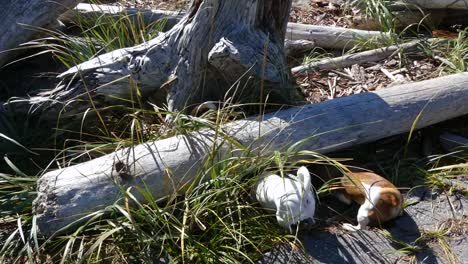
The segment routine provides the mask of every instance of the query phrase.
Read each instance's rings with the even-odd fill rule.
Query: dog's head
[[[278,223],[288,229],[292,232],[292,226],[299,224],[300,221],[307,226],[313,225],[315,223],[314,219],[315,207],[316,204],[315,199],[315,195],[311,183],[310,173],[306,167],[302,166],[297,170],[297,178],[294,180],[291,179],[291,184],[285,184],[285,193],[281,196],[277,210],[276,216]]]

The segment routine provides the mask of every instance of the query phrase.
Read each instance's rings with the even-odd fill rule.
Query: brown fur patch
[[[398,208],[401,208],[403,201],[403,197],[398,189],[393,184],[383,177],[371,172],[359,172],[357,173],[349,173],[341,178],[341,182],[343,189],[341,190],[345,196],[360,204],[364,203],[366,199],[366,191],[363,185],[364,184],[374,187],[380,187],[381,191],[379,200],[373,209],[370,211],[368,216],[371,224],[378,224],[392,219],[398,216],[399,212]]]

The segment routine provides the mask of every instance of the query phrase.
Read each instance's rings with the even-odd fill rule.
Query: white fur
[[[368,217],[369,212],[375,207],[380,198],[381,192],[381,187],[377,186],[371,186],[367,184],[362,183],[366,193],[366,199],[364,203],[360,207],[357,216],[358,225],[354,226],[348,223],[343,224],[343,228],[349,231],[355,231],[363,229],[365,230],[368,229],[369,220]]]
[[[277,175],[270,175],[261,180],[258,184],[256,190],[256,196],[257,200],[264,208],[269,209],[276,210],[277,223],[292,232],[291,225],[310,218],[313,221],[315,210],[315,196],[311,184],[311,180],[309,172],[306,167],[302,166],[297,170],[297,178],[292,175],[283,178]]]

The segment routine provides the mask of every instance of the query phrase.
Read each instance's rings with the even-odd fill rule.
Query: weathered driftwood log
[[[0,23],[1,27],[0,44],[0,66],[4,65],[9,60],[18,55],[18,52],[10,51],[8,50],[16,48],[21,44],[31,40],[38,32],[26,27],[25,25],[30,25],[36,27],[41,27],[45,28],[57,26],[57,19],[60,14],[76,6],[81,0],[48,1],[38,0],[2,0],[0,11]]]
[[[402,29],[410,25],[425,25],[431,28],[438,28],[439,26],[450,27],[456,24],[463,25],[467,25],[468,21],[467,17],[468,13],[468,1],[464,0],[457,1],[447,0],[438,1],[436,0],[408,0],[406,1],[389,1],[386,6],[394,18],[393,22],[396,27]],[[357,19],[353,21],[354,23],[353,27],[368,30],[378,30],[382,28],[376,18],[369,18],[367,19]]]
[[[300,40],[306,40],[316,42],[316,45],[323,48],[337,49],[352,48],[356,41],[388,36],[388,33],[384,33],[377,31],[357,30],[338,27],[318,26],[293,23],[288,23],[286,39],[293,41]],[[157,10],[143,10],[127,9],[119,7],[100,5],[83,4],[78,5],[74,12],[68,12],[61,18],[66,21],[72,21],[76,20],[76,15],[79,15],[92,21],[101,16],[118,16],[118,14],[135,14],[139,12],[147,19],[147,23],[153,22],[163,17],[168,19],[168,26],[180,19],[183,13]]]
[[[286,40],[285,42],[285,46],[284,48],[286,56],[290,56],[292,57],[301,55],[308,51],[309,51],[316,47],[316,46],[314,41],[304,40],[298,40],[294,41]]]
[[[427,9],[457,9],[468,10],[468,1],[466,0],[406,0],[405,2],[411,5],[416,5],[422,8]]]
[[[243,97],[253,96],[258,103],[259,94],[270,94],[270,98],[275,98],[279,101],[291,103],[302,98],[291,84],[291,78],[284,54],[284,40],[291,0],[242,0],[232,1],[210,0],[193,0],[188,11],[182,20],[170,30],[143,44],[130,48],[116,50],[81,64],[59,75],[63,85],[43,95],[55,102],[67,103],[71,99],[79,97],[84,100],[91,98],[97,102],[121,102],[118,98],[130,99],[137,86],[142,96],[149,96],[161,90],[167,92],[167,105],[170,111],[178,111],[194,103],[213,100],[222,100],[226,95],[226,91],[236,82],[247,81]],[[71,104],[65,109],[76,110],[76,104]],[[58,111],[62,110],[63,105],[56,104]]]
[[[305,74],[309,71],[329,70],[333,69],[349,67],[355,64],[359,64],[373,62],[383,60],[395,54],[400,51],[407,52],[417,49],[419,45],[421,45],[423,41],[412,41],[404,44],[391,46],[357,53],[344,55],[344,56],[326,59],[292,68],[293,75],[298,75]]]
[[[272,113],[259,118],[236,121],[222,127],[222,132],[232,138],[228,141],[214,131],[208,129],[182,136],[178,136],[129,148],[80,164],[46,173],[38,180],[38,196],[33,206],[41,232],[48,236],[87,214],[112,204],[123,195],[117,183],[125,189],[131,186],[135,186],[150,190],[155,198],[162,198],[173,193],[185,184],[191,182],[211,151],[216,148],[212,145],[220,146],[219,155],[228,155],[232,149],[239,149],[238,145],[231,147],[231,142],[237,142],[245,146],[250,146],[253,155],[268,155],[289,146],[293,143],[305,140],[297,149],[306,149],[324,153],[406,132],[410,130],[417,119],[416,128],[420,128],[468,113],[468,73],[458,74],[426,81],[401,85],[373,92],[366,93]],[[233,150],[232,155],[240,154]],[[136,197],[142,198],[135,192]]]
[[[310,2],[309,0],[293,0],[292,3],[294,7],[307,8],[309,6]]]
[[[314,41],[317,47],[320,47],[330,49],[352,49],[358,41],[363,41],[371,39],[383,38],[390,37],[389,33],[377,31],[370,31],[364,30],[335,27],[309,25],[294,23],[289,23],[286,35],[286,38],[290,40],[307,40]]]
[[[116,20],[124,16],[127,16],[138,23],[142,22],[146,25],[150,24],[162,19],[165,20],[165,25],[164,30],[168,30],[177,24],[182,19],[186,12],[180,11],[153,10],[134,8],[125,8],[121,6],[109,5],[99,5],[82,3],[77,5],[74,9],[64,13],[60,16],[60,20],[66,23],[77,23],[84,20],[90,22],[90,24],[94,24],[98,22],[97,20],[102,18],[107,15],[106,20],[111,17],[115,18]]]
[[[417,25],[421,23],[425,25],[431,25],[438,24],[439,19],[434,19],[431,13],[426,14],[420,10],[403,9],[405,10],[391,11],[391,13],[394,18],[394,24],[396,28],[402,29],[410,25]],[[375,31],[382,30],[382,26],[379,20],[375,18],[371,17],[366,18],[364,17],[353,19],[353,23],[352,27],[357,29]],[[435,13],[439,13],[438,11]]]

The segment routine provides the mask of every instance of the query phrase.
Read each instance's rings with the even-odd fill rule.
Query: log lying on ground
[[[468,13],[468,0],[444,0],[440,1],[436,0],[408,0],[406,1],[388,1],[386,6],[394,18],[394,23],[397,28],[403,29],[411,25],[421,25],[429,26],[429,28],[450,27],[456,24],[459,25],[467,25],[468,21],[467,17]],[[354,25],[352,27],[369,30],[377,30],[381,29],[378,19],[372,18],[353,19]]]
[[[84,20],[89,22],[92,24],[96,24],[98,19],[102,18],[103,16],[107,16],[105,22],[109,18],[115,18],[116,20],[124,16],[131,18],[137,23],[143,22],[145,26],[162,19],[165,21],[165,25],[164,30],[168,30],[177,24],[182,19],[186,12],[180,11],[152,10],[135,8],[125,8],[121,6],[88,4],[82,3],[77,5],[74,9],[65,13],[60,16],[60,20],[67,23],[77,23]]]
[[[293,7],[296,7],[305,8],[309,7],[310,1],[308,0],[294,0],[292,1]]]
[[[333,69],[349,67],[355,64],[360,64],[378,61],[383,60],[395,54],[400,51],[409,52],[418,48],[423,42],[418,40],[399,45],[395,45],[391,46],[357,53],[353,54],[349,54],[339,57],[321,60],[319,61],[303,65],[292,68],[293,75],[298,75],[305,74],[309,71],[329,70]],[[430,41],[435,41],[431,39]]]
[[[315,42],[318,47],[333,49],[339,49],[352,48],[355,43],[359,40],[366,40],[372,38],[386,37],[389,34],[376,31],[359,30],[337,27],[308,25],[295,23],[288,23],[286,39],[293,41],[300,40],[306,40]],[[78,14],[90,20],[90,24],[100,16],[105,16],[118,17],[118,15],[141,13],[148,23],[153,22],[163,17],[168,20],[168,27],[180,19],[183,14],[179,12],[175,12],[156,10],[139,10],[103,5],[92,5],[83,3],[78,5],[74,12],[69,12],[61,18],[65,21],[73,21],[78,18],[74,17]]]
[[[406,0],[405,2],[411,5],[416,5],[424,9],[453,9],[468,10],[468,1],[466,0]]]
[[[376,140],[409,131],[420,113],[421,114],[416,124],[417,129],[468,113],[468,73],[458,74],[426,81],[401,85],[377,91],[337,99],[317,104],[294,108],[268,114],[262,117],[232,122],[222,127],[222,131],[234,139],[228,142],[213,131],[208,129],[182,136],[178,136],[129,148],[77,165],[46,173],[38,180],[38,196],[33,205],[40,231],[48,237],[55,232],[87,214],[112,204],[123,195],[116,182],[120,184],[126,189],[131,186],[140,187],[151,191],[155,198],[161,198],[171,194],[187,183],[192,181],[215,144],[220,147],[219,153],[227,153],[239,147],[231,147],[230,143],[237,141],[244,146],[250,146],[253,154],[267,155],[290,146],[294,143],[305,140],[298,149],[305,149],[324,153]],[[241,154],[234,151],[233,155]],[[141,200],[141,195],[135,194]]]
[[[57,26],[57,17],[64,12],[76,6],[81,0],[48,1],[38,0],[2,0],[2,4],[0,10],[0,23],[1,27],[0,32],[2,33],[0,36],[0,66],[4,65],[9,60],[18,55],[18,52],[8,51],[8,50],[16,48],[21,44],[31,40],[38,32],[24,26],[29,25],[36,27],[48,28]]]
[[[306,40],[298,40],[294,41],[286,40],[285,42],[285,46],[284,48],[286,56],[290,56],[292,57],[301,55],[308,51],[309,51],[316,47],[315,42]]]
[[[289,23],[286,35],[286,38],[293,41],[296,40],[307,40],[314,41],[318,47],[330,49],[351,49],[359,42],[365,41],[371,39],[386,38],[390,37],[390,33],[388,33],[377,31],[371,31],[338,27],[321,26],[300,24],[298,23]]]

